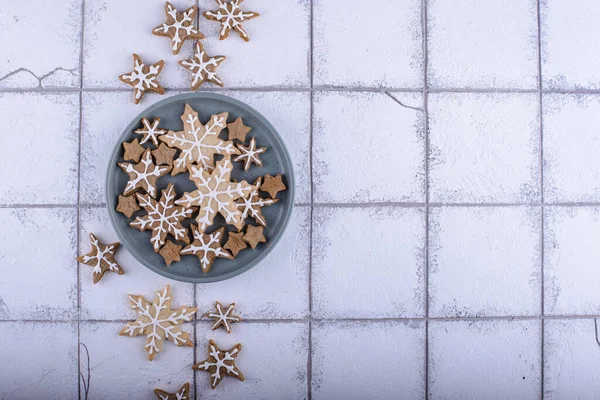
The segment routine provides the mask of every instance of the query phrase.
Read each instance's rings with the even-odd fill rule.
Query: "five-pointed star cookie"
[[[135,196],[131,195],[130,196],[126,196],[118,195],[118,203],[116,207],[116,211],[120,212],[129,218],[137,211],[140,209]]]
[[[198,117],[198,113],[187,104],[181,118],[185,130],[176,132],[172,130],[158,138],[172,148],[177,148],[181,150],[179,157],[174,161],[173,176],[179,173],[187,170],[189,166],[195,163],[207,169],[212,171],[215,165],[214,155],[218,154],[223,156],[240,154],[239,152],[231,141],[226,141],[219,138],[219,134],[226,126],[226,121],[229,113],[214,114],[206,124],[202,125]]]
[[[239,252],[244,249],[248,247],[246,243],[242,238],[244,232],[237,232],[239,233],[232,232],[228,232],[228,240],[223,248],[231,251],[233,257],[236,257]]]
[[[166,165],[173,166],[173,159],[175,154],[177,150],[168,147],[165,143],[161,143],[157,149],[151,151],[152,156],[153,156],[157,165]]]
[[[266,243],[266,239],[263,234],[264,226],[258,226],[248,225],[245,233],[242,239],[249,244],[252,249],[255,249],[258,243]]]
[[[260,190],[268,193],[273,198],[275,198],[278,192],[288,189],[282,181],[282,174],[278,174],[278,175],[274,177],[270,175],[266,175]]]
[[[232,140],[236,139],[243,143],[245,142],[246,136],[251,130],[252,128],[243,124],[242,117],[239,117],[232,123],[227,124],[228,132],[228,140]]]
[[[218,346],[213,340],[209,340],[208,349],[208,359],[196,364],[191,367],[195,370],[210,372],[210,380],[211,388],[215,389],[225,375],[233,376],[239,380],[244,382],[244,377],[235,364],[235,360],[241,350],[242,346],[241,344],[237,344],[229,350],[223,351]]]
[[[216,166],[212,173],[201,167],[193,165],[189,166],[189,179],[195,183],[197,190],[191,192],[187,192],[179,199],[174,203],[184,206],[188,208],[196,206],[200,207],[196,222],[198,223],[200,231],[204,232],[208,227],[212,225],[216,214],[219,213],[224,217],[225,223],[234,225],[239,231],[243,226],[242,214],[234,200],[247,197],[255,187],[245,181],[237,182],[231,181],[231,174],[233,167],[230,159],[226,157],[216,163]]]
[[[139,189],[145,190],[150,196],[155,197],[156,193],[156,182],[158,178],[166,174],[171,170],[171,166],[157,166],[153,164],[150,149],[146,149],[143,155],[140,163],[136,164],[121,162],[117,165],[129,176],[129,180],[125,188],[123,195],[127,196]]]
[[[258,17],[261,14],[254,12],[243,12],[240,7],[240,5],[244,0],[231,0],[233,1],[216,0],[219,6],[219,9],[215,11],[205,11],[204,16],[208,19],[217,21],[221,23],[220,40],[224,40],[229,36],[229,32],[233,29],[238,32],[241,38],[247,42],[249,38],[241,23],[245,21]]]
[[[197,256],[199,260],[204,273],[208,273],[212,266],[214,259],[218,257],[230,259],[234,258],[231,254],[222,248],[221,242],[225,228],[223,227],[209,234],[202,234],[194,224],[190,225],[194,241],[179,252],[183,255],[193,255]]]
[[[183,246],[176,244],[170,240],[167,240],[166,244],[160,249],[159,253],[163,258],[168,267],[173,262],[180,261],[180,252]]]
[[[269,206],[276,203],[278,199],[271,199],[261,198],[258,192],[261,185],[261,178],[259,177],[254,183],[253,187],[255,187],[247,198],[241,199],[237,201],[238,207],[242,212],[242,218],[244,222],[248,216],[253,217],[260,225],[267,226],[266,221],[262,213],[262,207]]]
[[[183,67],[191,71],[192,77],[191,90],[194,91],[198,89],[203,83],[207,81],[222,87],[224,85],[222,81],[215,71],[218,66],[227,58],[221,55],[212,57],[213,56],[208,56],[200,42],[196,42],[195,52],[192,58],[185,60],[180,60],[179,64]]]
[[[122,82],[126,83],[134,87],[134,100],[135,104],[139,103],[146,91],[155,92],[159,94],[164,94],[164,89],[157,80],[158,75],[164,66],[164,59],[147,67],[142,61],[139,55],[133,53],[134,63],[134,68],[131,73],[120,75],[119,78]]]
[[[166,22],[153,29],[152,34],[159,36],[165,36],[171,39],[173,54],[178,54],[183,44],[186,39],[202,39],[205,37],[198,29],[194,28],[194,22],[197,11],[197,7],[193,6],[183,12],[179,12],[168,2],[165,3]]]
[[[135,295],[128,295],[132,309],[138,313],[137,319],[126,324],[118,334],[131,337],[143,334],[147,336],[146,344],[144,347],[148,354],[148,358],[151,362],[158,353],[162,351],[164,338],[170,340],[178,346],[186,346],[193,347],[193,343],[189,338],[187,332],[182,331],[178,326],[184,322],[188,322],[192,320],[192,316],[196,313],[197,308],[184,306],[174,310],[171,307],[171,303],[172,297],[170,285],[166,285],[164,289],[158,291],[153,303],[148,302],[143,296]]]
[[[169,393],[163,390],[159,389],[154,389],[154,392],[158,399],[163,400],[189,400],[190,390],[190,383],[188,382],[183,385],[177,392],[173,393]]]
[[[189,243],[189,238],[187,234],[187,229],[182,226],[181,222],[192,215],[195,209],[173,205],[176,195],[173,183],[169,183],[166,189],[162,191],[162,195],[160,201],[154,200],[150,195],[137,193],[136,195],[140,206],[146,210],[147,214],[136,218],[129,225],[141,231],[152,230],[151,242],[154,250],[157,253],[165,243],[167,233],[171,235],[177,240]]]
[[[158,147],[158,136],[166,133],[167,131],[163,129],[159,129],[158,126],[160,122],[160,118],[155,118],[151,123],[147,118],[143,117],[141,121],[143,126],[144,127],[134,130],[134,133],[141,135],[143,135],[142,139],[139,144],[143,144],[151,140],[154,145]]]
[[[215,310],[204,314],[205,317],[213,318],[215,322],[212,327],[212,330],[216,330],[221,326],[228,332],[226,333],[231,333],[231,323],[241,322],[242,318],[232,314],[235,307],[235,303],[231,303],[224,312],[221,303],[217,301],[215,304]]]
[[[137,138],[130,142],[124,142],[122,143],[124,151],[124,155],[123,156],[124,160],[128,161],[132,161],[137,163],[140,161],[141,157],[145,150],[145,148],[141,146]]]
[[[116,252],[121,244],[118,242],[107,245],[102,244],[94,234],[90,232],[90,239],[92,248],[88,254],[75,258],[79,262],[93,267],[93,280],[94,284],[98,283],[107,271],[113,271],[120,275],[124,275],[124,271],[114,258]]]
[[[256,148],[256,142],[255,138],[252,138],[248,147],[244,146],[240,144],[237,147],[241,153],[239,156],[235,157],[234,161],[244,163],[244,170],[247,171],[252,163],[253,163],[260,167],[262,166],[262,162],[258,156],[263,153],[268,149],[266,147],[262,147]]]

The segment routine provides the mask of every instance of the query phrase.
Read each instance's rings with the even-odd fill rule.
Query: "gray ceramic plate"
[[[247,271],[258,263],[276,246],[286,227],[292,212],[294,193],[294,179],[292,165],[289,154],[281,138],[273,126],[258,112],[242,102],[222,95],[207,93],[192,93],[175,96],[161,101],[147,108],[128,125],[116,143],[108,168],[106,185],[107,205],[112,223],[123,246],[141,263],[152,270],[169,278],[189,282],[212,282],[227,279]],[[260,244],[254,250],[249,248],[240,252],[234,260],[219,258],[215,259],[210,272],[203,274],[197,256],[182,256],[180,262],[173,263],[168,268],[159,254],[154,252],[150,243],[151,231],[141,232],[129,226],[129,222],[139,215],[145,215],[143,210],[136,212],[131,219],[115,211],[118,195],[122,193],[127,182],[127,175],[117,166],[117,162],[123,161],[122,142],[142,137],[132,133],[138,128],[142,117],[152,118],[161,117],[161,128],[179,131],[183,129],[183,124],[180,118],[186,103],[199,113],[200,120],[204,123],[214,114],[227,111],[229,115],[228,122],[232,122],[240,115],[245,123],[253,129],[246,138],[255,137],[259,147],[267,147],[267,151],[261,156],[263,167],[252,165],[248,172],[243,171],[239,162],[234,162],[234,169],[231,179],[244,180],[252,184],[258,176],[282,174],[288,190],[278,194],[279,201],[273,205],[261,209],[268,223],[264,233],[268,243]],[[175,184],[178,197],[185,191],[191,191],[196,188],[186,173],[181,173],[173,177],[169,174],[160,178],[157,185],[159,190],[164,189],[171,181]],[[219,215],[215,220],[216,227],[225,226],[223,218]],[[183,223],[188,227],[191,219]],[[256,224],[250,217],[248,223]],[[235,229],[229,225],[227,229]],[[215,227],[207,229],[211,232]]]

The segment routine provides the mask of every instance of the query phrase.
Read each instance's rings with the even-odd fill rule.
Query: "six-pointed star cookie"
[[[152,34],[159,36],[165,36],[171,39],[173,54],[178,54],[183,44],[186,39],[203,39],[205,36],[194,27],[194,21],[197,11],[197,7],[193,6],[183,12],[179,12],[168,2],[165,3],[166,22],[153,29]]]
[[[221,326],[228,332],[226,333],[231,333],[231,323],[241,322],[242,318],[232,314],[235,307],[235,303],[231,303],[224,312],[221,303],[217,301],[215,304],[215,310],[204,314],[205,317],[213,318],[215,322],[212,327],[212,330],[216,330]]]
[[[121,244],[117,242],[107,245],[103,245],[93,233],[90,233],[90,239],[92,247],[91,251],[88,254],[75,258],[79,262],[93,267],[93,281],[95,285],[104,275],[106,271],[113,271],[120,275],[124,274],[123,270],[114,258],[115,254]]]
[[[158,147],[158,136],[166,133],[167,131],[163,129],[159,129],[158,126],[160,122],[160,118],[155,118],[151,123],[147,118],[143,117],[141,121],[143,126],[144,127],[134,130],[134,133],[141,135],[143,135],[142,139],[139,144],[144,144],[150,139],[154,145]]]
[[[231,254],[222,248],[221,242],[225,228],[223,227],[209,234],[204,234],[198,230],[194,224],[190,225],[194,241],[179,252],[183,255],[193,255],[197,256],[199,260],[204,273],[208,273],[212,266],[213,260],[218,257],[230,259],[234,258]]]
[[[242,117],[239,117],[232,123],[227,124],[228,132],[228,140],[232,140],[236,139],[243,143],[245,141],[246,135],[250,132],[252,128],[243,124]]]
[[[266,147],[262,147],[256,148],[256,142],[255,138],[252,138],[248,147],[244,146],[240,144],[236,146],[240,150],[241,154],[234,159],[235,162],[244,162],[244,170],[247,171],[252,163],[253,163],[260,167],[262,166],[262,162],[258,156],[263,153],[268,149]]]
[[[150,149],[146,149],[143,155],[140,163],[134,165],[130,163],[120,162],[117,165],[129,176],[129,180],[125,188],[123,195],[127,196],[139,189],[145,190],[150,196],[155,197],[156,193],[156,182],[158,178],[166,174],[171,170],[171,166],[157,166],[153,164]]]
[[[169,284],[163,289],[158,291],[153,303],[148,302],[143,296],[135,295],[128,295],[132,309],[138,313],[137,319],[126,324],[118,334],[131,337],[143,334],[147,336],[147,341],[144,347],[148,354],[148,358],[151,362],[158,353],[162,351],[164,338],[170,340],[178,346],[186,346],[193,347],[193,343],[189,338],[187,332],[183,331],[178,327],[181,323],[191,321],[198,308],[183,306],[174,310],[171,307],[172,294]]]
[[[122,82],[126,83],[134,87],[134,100],[135,104],[138,104],[146,91],[155,92],[159,94],[164,94],[164,89],[157,80],[158,75],[161,71],[164,65],[164,60],[161,60],[153,65],[147,66],[143,63],[139,55],[133,53],[134,64],[134,68],[131,73],[120,75],[119,78]]]
[[[248,216],[253,217],[260,225],[266,226],[266,221],[262,213],[262,207],[269,206],[276,203],[278,199],[268,199],[260,197],[258,191],[261,185],[261,178],[259,177],[254,183],[255,188],[248,197],[237,201],[238,207],[242,212],[242,218],[244,222]]]
[[[154,392],[158,399],[163,400],[189,400],[190,388],[189,382],[183,385],[177,392],[173,393],[169,393],[163,390],[159,389],[154,389]]]
[[[239,380],[244,382],[244,377],[235,364],[235,360],[241,351],[242,345],[238,343],[233,347],[230,350],[222,351],[213,340],[209,340],[208,349],[208,358],[200,363],[193,365],[193,369],[201,371],[206,371],[210,373],[210,380],[211,388],[215,389],[225,375],[233,376]]]
[[[122,143],[124,151],[124,155],[123,156],[124,160],[128,161],[132,161],[137,163],[140,161],[141,157],[145,150],[145,148],[141,146],[137,138],[130,142],[124,142]]]
[[[182,226],[181,222],[192,215],[194,209],[174,205],[174,201],[176,196],[173,183],[170,183],[163,192],[159,203],[147,194],[136,194],[140,206],[146,210],[147,214],[136,218],[129,225],[141,231],[152,230],[151,242],[154,250],[157,253],[165,243],[167,233],[171,235],[177,240],[189,243],[189,238],[187,234],[187,229]]]
[[[224,40],[229,36],[229,32],[233,29],[238,32],[241,38],[247,42],[249,41],[249,38],[241,23],[245,21],[258,17],[261,14],[254,12],[242,12],[240,5],[244,0],[234,0],[230,1],[216,0],[219,6],[219,9],[215,11],[205,11],[204,16],[208,19],[217,21],[221,23],[220,40]]]
[[[227,58],[221,55],[212,57],[208,56],[200,42],[196,42],[195,53],[191,59],[184,60],[180,60],[179,64],[192,72],[192,77],[191,90],[195,91],[206,81],[213,83],[219,86],[224,86],[222,81],[215,71],[218,66]]]
[[[239,233],[232,232],[228,232],[228,240],[223,247],[225,249],[230,250],[233,256],[236,257],[239,252],[240,251],[248,247],[246,243],[242,238],[244,232],[237,232]]]
[[[116,211],[120,212],[129,218],[138,210],[140,209],[135,196],[131,195],[130,196],[126,196],[118,195],[118,203],[116,207]]]
[[[266,192],[274,199],[279,191],[283,191],[287,189],[285,185],[282,181],[282,174],[278,174],[278,175],[274,177],[270,175],[266,175],[264,178],[263,183],[260,189],[261,191]]]

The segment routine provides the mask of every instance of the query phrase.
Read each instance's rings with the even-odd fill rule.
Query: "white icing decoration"
[[[247,33],[242,27],[241,22],[258,16],[258,13],[252,12],[242,12],[240,6],[240,5],[243,0],[235,0],[228,2],[224,2],[221,0],[217,0],[220,9],[215,12],[211,11],[204,12],[205,16],[209,16],[220,22],[222,25],[220,33],[220,37],[225,37],[231,29],[235,29],[246,42],[249,39]]]
[[[134,58],[134,71],[129,74],[121,75],[121,78],[134,84],[134,96],[136,100],[140,100],[145,90],[152,88],[158,88],[157,76],[163,67],[158,63],[150,66],[148,72],[144,74],[143,69],[145,66],[139,58]]]
[[[152,228],[151,242],[155,251],[158,251],[165,243],[167,233],[171,234],[177,240],[189,241],[186,235],[187,229],[181,226],[182,220],[191,216],[194,210],[183,207],[175,207],[173,203],[175,196],[175,191],[172,182],[163,192],[159,203],[147,195],[137,194],[139,205],[145,209],[148,214],[143,216],[138,217],[130,223],[131,226],[142,231],[149,229],[152,224],[158,221],[159,225]]]
[[[140,163],[135,166],[143,164],[145,169],[141,172],[136,171],[133,164],[124,162],[118,163],[119,167],[125,171],[128,175],[135,174],[136,178],[130,178],[125,188],[124,193],[129,193],[138,187],[142,184],[145,184],[147,188],[146,191],[152,196],[154,196],[156,191],[155,187],[147,179],[152,176],[160,177],[169,170],[169,167],[159,166],[154,165],[151,156],[150,151],[148,148],[144,154]]]
[[[177,11],[170,3],[166,3],[166,13],[174,20],[172,24],[167,24],[166,22],[155,28],[152,32],[167,35],[170,29],[174,29],[175,33],[171,39],[172,45],[172,49],[174,52],[178,52],[185,38],[181,39],[180,34],[181,30],[185,31],[186,36],[194,35],[198,35],[199,31],[193,27],[193,14],[195,14],[195,6],[191,7],[183,13],[179,13],[182,15],[181,21],[177,19]]]
[[[211,252],[215,257],[219,257],[231,259],[233,257],[226,251],[222,249],[221,240],[222,231],[220,230],[205,235],[197,229],[192,229],[194,240],[194,242],[180,251],[180,254],[196,255],[199,259],[204,272],[208,272],[211,266],[212,260],[209,256]]]
[[[211,387],[215,387],[222,378],[221,373],[221,368],[225,368],[227,374],[231,374],[239,377],[239,373],[235,365],[236,364],[231,365],[224,363],[228,361],[234,361],[235,357],[238,352],[238,347],[235,347],[228,351],[222,352],[224,353],[223,358],[220,358],[220,353],[212,343],[209,345],[210,349],[209,355],[215,359],[215,362],[210,362],[207,360],[196,365],[194,368],[207,371],[212,367],[216,367],[216,371],[210,374],[213,379],[211,383]]]
[[[93,260],[97,260],[96,264],[93,267],[93,273],[94,275],[102,273],[101,263],[104,262],[108,265],[108,270],[117,272],[119,268],[116,262],[112,262],[108,259],[106,257],[107,254],[114,255],[116,250],[113,245],[108,245],[102,251],[101,248],[100,243],[94,234],[90,234],[91,243],[92,247],[96,250],[96,256],[83,255],[83,262],[87,264],[89,262]]]
[[[158,136],[166,133],[167,131],[163,129],[159,129],[158,126],[160,122],[160,117],[153,120],[152,125],[147,118],[142,118],[141,123],[142,121],[143,127],[134,131],[134,133],[144,135],[142,139],[139,143],[141,145],[145,143],[149,140],[151,140],[155,146],[158,146]]]
[[[242,220],[244,221],[249,215],[255,219],[260,225],[266,226],[266,221],[262,215],[260,209],[265,206],[270,206],[278,201],[275,199],[268,199],[260,197],[258,191],[260,187],[260,178],[254,183],[255,187],[247,198],[242,199],[242,203],[238,201],[238,208],[242,210]]]
[[[213,81],[219,85],[223,86],[223,82],[218,76],[215,71],[211,71],[208,67],[212,67],[216,68],[226,58],[222,56],[209,57],[199,42],[196,42],[196,50],[193,58],[180,61],[180,65],[191,71],[193,76],[192,83],[192,87],[195,88],[202,82],[207,80],[209,81]]]
[[[235,305],[234,303],[229,305],[225,312],[223,312],[221,304],[217,302],[215,307],[218,312],[210,312],[205,315],[208,317],[213,318],[217,318],[217,321],[213,324],[212,329],[215,329],[222,323],[228,333],[231,331],[231,325],[229,321],[236,322],[240,322],[241,320],[240,316],[235,316],[231,315],[234,309]]]
[[[266,148],[256,148],[256,143],[255,138],[252,138],[248,147],[240,145],[236,147],[243,153],[237,157],[233,160],[237,162],[241,161],[244,162],[244,169],[247,171],[249,168],[251,163],[254,162],[257,166],[262,166],[262,162],[258,156],[266,151]]]
[[[241,218],[242,214],[234,200],[241,198],[246,198],[254,188],[245,181],[237,182],[231,182],[230,178],[232,170],[232,164],[228,157],[217,162],[216,167],[211,174],[202,167],[193,165],[189,167],[190,179],[194,181],[198,189],[190,193],[186,192],[181,198],[175,201],[176,204],[189,208],[193,206],[199,206],[200,210],[196,220],[199,226],[199,230],[203,232],[211,225],[217,212],[224,216],[226,223],[234,225],[239,229],[243,226],[243,222]]]

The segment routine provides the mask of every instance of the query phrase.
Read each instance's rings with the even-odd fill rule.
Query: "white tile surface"
[[[359,0],[347,0],[342,3],[328,0],[314,0],[313,6],[314,74],[314,85],[322,85],[352,87],[373,87],[414,88],[423,86],[422,76],[423,50],[422,45],[421,2],[417,0],[373,0],[367,4]]]
[[[595,400],[600,392],[600,372],[597,367],[597,360],[598,344],[595,338],[595,328],[593,319],[572,319],[570,320],[546,320],[544,329],[545,342],[544,349],[545,353],[544,380],[544,398],[551,400],[568,399]]]
[[[314,209],[312,262],[313,308],[313,318],[368,318],[413,317],[424,316],[424,279],[425,257],[424,249],[425,227],[424,209],[387,207],[377,208],[328,208]]]
[[[132,319],[137,315],[131,308],[127,298],[128,294],[142,295],[151,302],[156,292],[160,290],[167,284],[171,285],[174,298],[173,306],[193,306],[193,284],[186,283],[172,280],[155,273],[137,261],[123,245],[116,253],[116,259],[124,271],[124,276],[108,271],[99,283],[93,284],[91,268],[84,264],[79,264],[80,273],[81,307],[82,318],[97,320]],[[118,238],[112,227],[106,207],[100,208],[82,208],[80,214],[80,239],[79,254],[85,254],[90,250],[89,233],[94,233],[100,241],[106,244],[117,242]]]
[[[454,1],[440,0],[427,0],[429,85],[434,88],[505,88],[534,89],[538,87],[537,10],[536,0],[501,0],[497,1],[463,0]]]
[[[538,97],[534,94],[470,93],[456,93],[438,94],[429,95],[430,171],[430,201],[467,203],[480,202],[530,202],[539,201],[540,174]]]
[[[67,204],[75,204],[77,200],[77,166],[79,111],[78,94],[68,93],[53,94],[43,93],[0,93],[0,117],[3,123],[1,136],[0,157],[2,164],[3,185],[0,194],[0,204],[47,204],[52,203]]]
[[[209,55],[224,55],[228,58],[218,68],[219,75],[228,87],[259,87],[272,86],[309,87],[310,6],[308,0],[291,0],[283,1],[254,0],[244,2],[241,6],[244,11],[258,12],[260,17],[241,23],[251,39],[246,43],[235,31],[231,31],[229,37],[223,41],[219,40],[220,23],[208,20],[204,16],[200,16],[200,29],[207,37],[203,42]],[[201,12],[218,9],[214,0],[199,0]]]
[[[0,329],[2,336],[0,343],[0,351],[4,367],[0,369],[0,399],[36,399],[40,398],[51,399],[74,399],[78,396],[77,381],[77,324],[56,322],[44,323],[20,322],[0,322]]]
[[[551,94],[544,96],[543,101],[544,112],[543,116],[544,140],[544,194],[546,202],[573,202],[600,201],[600,134],[600,97],[596,95]]]
[[[230,400],[261,399],[269,400],[288,399],[305,399],[307,391],[308,327],[308,323],[279,323],[275,322],[261,323],[237,323],[229,335],[223,330],[211,331],[209,322],[198,322],[197,327],[197,363],[207,359],[209,339],[213,339],[222,350],[229,349],[238,343],[242,343],[242,349],[236,360],[236,364],[246,380],[242,382],[234,378],[226,376],[215,390],[211,390],[208,372],[197,371],[197,391],[199,399],[226,399]]]
[[[531,399],[540,398],[540,381],[541,377],[540,358],[540,321],[507,321],[431,321],[429,327],[429,394],[431,399],[454,399],[469,400],[486,399],[490,400],[513,399]]]
[[[89,323],[83,322],[80,329],[81,333],[80,340],[89,349],[89,363],[83,347],[81,355],[81,371],[86,375],[89,364],[91,376],[89,394],[89,399],[109,399],[122,398],[145,399],[152,398],[154,388],[162,388],[168,390],[180,386],[186,382],[193,383],[193,348],[175,346],[172,342],[164,343],[163,351],[152,361],[148,361],[144,346],[146,341],[144,336],[130,337],[117,335],[124,323],[106,322],[99,322]],[[193,332],[193,323],[185,323],[181,328],[189,332]]]
[[[314,399],[389,399],[393,398],[412,399],[425,399],[425,331],[423,322],[385,322],[367,323],[355,322],[343,323],[319,322],[313,326],[312,389]]]
[[[507,316],[540,315],[541,233],[541,213],[539,208],[519,207],[480,207],[476,208],[458,207],[445,207],[430,209],[429,292],[430,316],[439,317]]]
[[[6,208],[0,210],[0,226],[6,227],[0,230],[0,241],[3,250],[0,259],[0,269],[2,276],[0,283],[0,319],[27,320],[67,320],[76,316],[77,293],[76,254],[75,250],[76,238],[76,213],[74,209],[16,209]]]
[[[34,0],[22,0],[15,2],[3,2],[1,14],[2,24],[2,35],[0,35],[0,46],[2,53],[0,60],[0,88],[25,88],[80,87],[79,65],[81,21],[81,0],[68,0],[52,2],[41,2]]]
[[[545,256],[544,260],[545,298],[545,313],[550,314],[566,315],[599,314],[600,310],[597,294],[600,290],[600,278],[596,272],[600,266],[600,249],[597,243],[600,232],[600,209],[596,207],[547,207],[545,217]]]
[[[600,61],[600,50],[597,45],[600,38],[600,26],[596,23],[600,17],[600,4],[592,0],[581,1],[557,0],[540,0],[542,67],[543,85],[544,89],[600,89],[600,75],[595,67]]]
[[[214,302],[218,301],[223,304],[236,303],[236,310],[241,317],[247,319],[277,319],[304,318],[308,315],[309,305],[308,294],[309,274],[309,217],[310,209],[306,207],[297,207],[285,233],[275,249],[260,263],[244,274],[225,281],[206,284],[197,284],[197,303],[201,313],[205,313],[214,308]],[[269,290],[265,293],[267,286]]]
[[[425,145],[422,111],[411,107],[422,108],[422,95],[414,93],[393,93],[393,97],[408,107],[404,107],[384,93],[360,92],[317,92],[314,101],[314,130],[313,145],[315,192],[315,202],[347,202],[354,203],[377,202],[420,202],[424,201]]]

